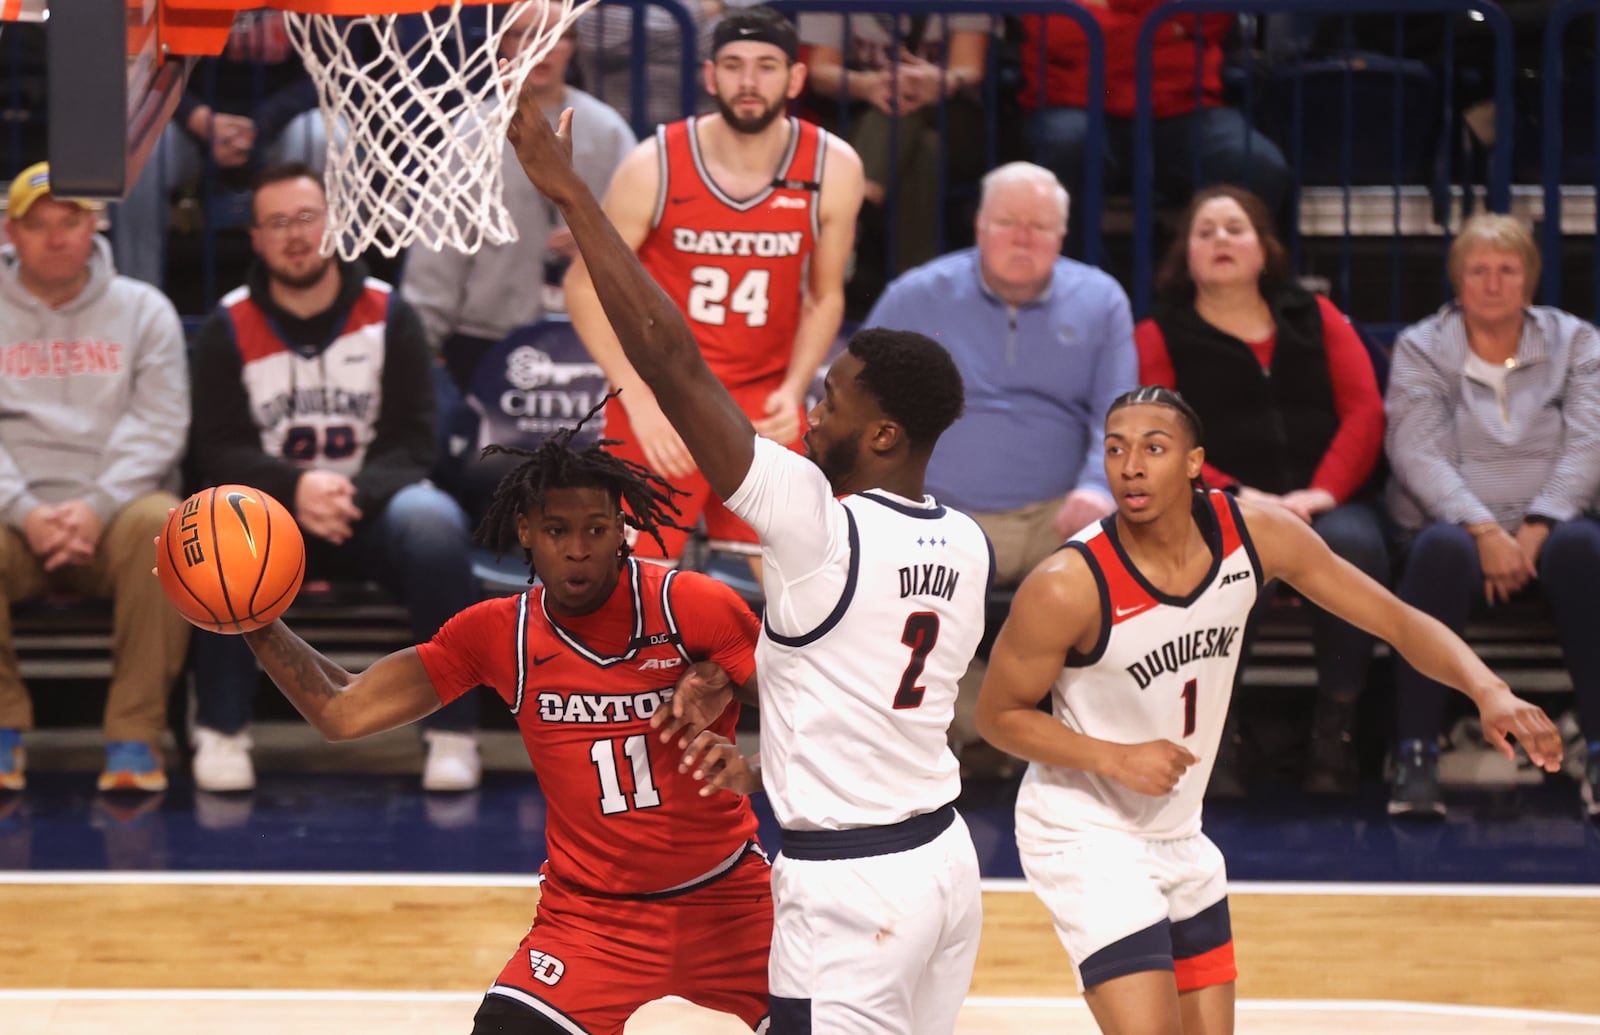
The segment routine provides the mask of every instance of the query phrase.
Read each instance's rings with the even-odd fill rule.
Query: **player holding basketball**
[[[761,758],[766,790],[784,833],[784,849],[773,870],[775,914],[770,966],[772,1034],[951,1033],[971,979],[982,921],[977,858],[970,834],[951,804],[960,791],[958,765],[946,742],[960,678],[981,638],[994,557],[977,523],[923,494],[925,469],[937,439],[962,411],[962,381],[948,352],[920,333],[875,329],[858,333],[827,374],[825,398],[811,411],[804,458],[763,436],[705,360],[688,322],[641,264],[571,165],[570,110],[554,134],[527,90],[508,131],[530,181],[562,209],[623,349],[716,493],[760,535],[767,601],[764,631],[757,649],[762,717]]]
[[[1180,395],[1148,385],[1117,398],[1105,420],[1105,468],[1118,513],[1079,533],[1022,582],[993,651],[977,710],[978,730],[996,747],[1031,761],[1016,803],[1016,830],[1025,875],[1050,910],[1088,1004],[1102,1031],[1119,1035],[1216,1035],[1233,1031],[1235,970],[1223,856],[1201,830],[1201,801],[1222,731],[1251,609],[1265,582],[1281,578],[1319,606],[1387,640],[1419,670],[1466,693],[1478,705],[1486,735],[1510,756],[1510,733],[1546,771],[1559,768],[1562,746],[1556,727],[1540,709],[1519,699],[1446,626],[1404,604],[1335,553],[1301,520],[1275,505],[1251,505],[1198,483],[1204,457],[1200,421]],[[1036,708],[1051,693],[1054,715]]]
[[[763,436],[798,450],[803,418],[802,402],[840,326],[845,305],[844,280],[864,184],[860,160],[848,144],[811,124],[783,116],[787,103],[800,94],[806,78],[793,25],[769,7],[730,9],[716,25],[711,59],[703,66],[706,90],[717,97],[719,113],[663,125],[617,167],[603,207],[623,238],[689,321],[704,358]],[[597,298],[591,273],[580,258],[564,281],[569,313],[582,340],[613,386],[623,391],[607,410],[607,435],[628,441],[622,455],[645,463],[689,495],[680,504],[687,526],[705,513],[707,533],[715,545],[754,554],[755,534],[718,501],[648,386],[630,364]],[[641,556],[680,558],[687,536],[669,530],[661,555],[649,543],[637,543]]]
[[[769,868],[756,838],[757,820],[745,799],[726,794],[700,795],[697,779],[679,771],[679,753],[661,746],[649,725],[687,663],[712,660],[742,683],[753,675],[757,620],[731,590],[711,578],[638,563],[624,542],[624,521],[652,536],[671,524],[666,483],[595,445],[577,452],[569,444],[582,423],[532,451],[508,450],[523,460],[502,479],[479,536],[499,550],[523,549],[542,583],[517,596],[481,602],[452,618],[429,642],[387,656],[357,675],[346,672],[301,640],[281,621],[244,636],[270,677],[307,719],[330,740],[353,739],[416,721],[481,683],[495,688],[514,714],[547,804],[547,859],[536,921],[476,1012],[474,1035],[620,1035],[627,1017],[647,1002],[671,994],[732,1014],[761,1031],[767,1009],[766,957],[773,923]],[[731,738],[739,711],[731,704],[716,717],[711,729]]]

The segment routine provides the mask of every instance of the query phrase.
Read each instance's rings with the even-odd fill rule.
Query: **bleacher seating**
[[[1311,111],[1342,111],[1348,86],[1358,112],[1383,111],[1377,125],[1353,114],[1359,150],[1351,154],[1347,181],[1339,116],[1316,117],[1321,136],[1306,136],[1296,230],[1308,247],[1304,266],[1371,303],[1337,300],[1358,318],[1389,326],[1432,309],[1442,296],[1443,241],[1482,200],[1483,186],[1437,186],[1433,164],[1444,87],[1415,62],[1365,56],[1349,81],[1342,60],[1308,62],[1299,72],[1271,69],[1252,88],[1262,126],[1292,155],[1293,123]],[[1535,105],[1533,90],[1520,86],[1513,166],[1516,181],[1506,185],[1510,212],[1536,224],[1557,219],[1559,246],[1582,247],[1590,264],[1568,263],[1578,289],[1564,292],[1567,306],[1583,313],[1598,302],[1588,288],[1596,227],[1593,68],[1579,65],[1564,70],[1560,120]],[[580,415],[603,391],[597,372],[565,322],[551,321],[514,333],[486,359],[469,403],[481,422],[474,443],[525,440]],[[99,603],[43,602],[16,609],[16,643],[24,677],[32,682],[105,678],[109,673],[109,611]],[[365,583],[304,593],[287,617],[295,629],[341,664],[356,668],[410,641],[403,611]],[[1539,692],[1571,690],[1553,629],[1540,608],[1524,608],[1469,628],[1469,640],[1516,689]],[[1315,679],[1304,611],[1286,605],[1263,623],[1242,680],[1250,687],[1305,687]],[[12,148],[4,165],[20,169],[16,140],[32,145],[43,121],[40,102],[15,75],[0,78],[0,148]],[[521,556],[495,559],[480,551],[475,568],[488,593],[517,592],[526,578]],[[1557,212],[1547,213],[1548,195],[1536,184],[1541,139],[1564,134]],[[690,557],[755,601],[760,597],[743,564],[711,556],[701,545]],[[1389,311],[1390,265],[1363,261],[1383,250],[1408,249],[1403,312]],[[1337,13],[1336,0],[1240,0],[1240,8]],[[1128,202],[1118,198],[1107,231],[1128,237]],[[227,222],[213,202],[202,206],[212,224]],[[1595,8],[1594,0],[1562,0],[1561,7]],[[8,28],[5,41],[15,49],[24,29]],[[1301,107],[1293,111],[1295,77],[1299,76]],[[1397,82],[1403,83],[1399,104],[1389,103]],[[903,7],[908,0],[885,0],[885,8]],[[185,325],[192,331],[200,318],[191,313]]]

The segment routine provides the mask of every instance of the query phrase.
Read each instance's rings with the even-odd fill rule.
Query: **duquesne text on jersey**
[[[794,256],[799,254],[803,243],[803,234],[799,231],[727,231],[713,230],[699,231],[685,227],[673,227],[673,248],[680,252],[703,255],[774,257]]]
[[[1231,657],[1241,630],[1241,626],[1226,626],[1196,630],[1179,636],[1145,655],[1143,659],[1127,667],[1128,674],[1134,678],[1141,690],[1147,687],[1154,678],[1164,673],[1176,673],[1178,669],[1197,660],[1219,656]]]
[[[299,386],[293,392],[282,392],[265,399],[256,409],[256,421],[260,426],[269,428],[290,417],[305,415],[326,415],[364,419],[372,415],[378,395],[372,390],[354,391],[334,385]]]
[[[940,564],[927,563],[898,568],[900,593],[901,598],[917,595],[942,597],[947,600],[952,599],[961,573]]]
[[[672,686],[661,689],[630,694],[605,694],[540,692],[537,699],[540,719],[546,722],[591,724],[610,723],[628,723],[651,718],[674,693]]]

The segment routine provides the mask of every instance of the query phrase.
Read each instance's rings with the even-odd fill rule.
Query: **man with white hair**
[[[890,284],[868,317],[865,325],[923,332],[950,350],[968,387],[966,413],[940,442],[928,467],[929,492],[971,514],[995,544],[997,586],[1014,585],[1068,536],[1116,510],[1103,478],[1101,421],[1112,400],[1138,383],[1129,299],[1114,279],[1102,271],[1060,255],[1070,210],[1067,191],[1048,168],[1015,161],[992,170],[983,180],[975,247],[948,254],[905,273]],[[976,660],[963,681],[951,737],[967,775],[1007,775],[1015,766],[979,741],[972,714],[985,666]]]

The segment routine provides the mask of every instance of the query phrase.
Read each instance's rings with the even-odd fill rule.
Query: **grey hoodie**
[[[0,248],[0,519],[18,528],[36,506],[83,498],[105,523],[127,502],[161,487],[175,470],[185,443],[190,414],[187,364],[181,325],[172,303],[158,289],[114,273],[109,242],[96,236],[88,284],[76,298],[54,310],[29,293],[19,281],[17,256],[10,245]]]

